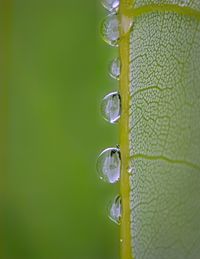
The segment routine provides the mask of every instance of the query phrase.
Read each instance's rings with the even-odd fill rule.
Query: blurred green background
[[[117,55],[117,50],[106,45],[100,38],[99,27],[100,21],[106,14],[99,1],[39,0],[0,0],[1,30],[1,49],[3,65],[1,69],[4,80],[1,80],[1,88],[2,98],[9,100],[0,106],[6,110],[1,117],[1,124],[5,131],[1,130],[2,151],[5,157],[2,167],[1,231],[2,259],[66,259],[119,259],[119,227],[107,219],[106,205],[118,191],[119,186],[113,186],[100,182],[95,171],[95,164],[98,153],[104,148],[117,144],[117,127],[104,122],[100,115],[99,108],[100,101],[105,94],[117,89],[117,83],[110,79],[107,73],[107,66],[110,60]]]

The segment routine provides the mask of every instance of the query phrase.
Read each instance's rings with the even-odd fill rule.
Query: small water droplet
[[[121,112],[121,100],[120,96],[118,92],[114,92],[105,96],[102,101],[101,106],[101,111],[103,118],[107,121],[111,123],[115,123],[119,120]]]
[[[104,8],[111,12],[114,11],[116,11],[119,7],[119,0],[103,0],[101,1],[103,6],[104,6]]]
[[[120,243],[124,242],[123,241],[123,239],[120,239]]]
[[[135,174],[135,167],[134,167],[132,162],[130,160],[129,165],[127,169],[128,173],[131,174]]]
[[[120,63],[120,59],[119,58],[115,58],[111,63],[109,67],[109,73],[112,78],[119,80],[121,67]]]
[[[132,168],[130,166],[128,169],[128,173],[131,174],[132,172]]]
[[[118,46],[119,38],[120,38],[119,23],[118,15],[113,13],[109,15],[103,20],[101,28],[101,33],[104,40],[106,42],[110,45],[113,46],[117,47]]]
[[[129,17],[123,15],[121,18],[121,23],[120,21],[121,27],[121,31],[122,35],[125,35],[129,32],[133,25],[133,18]]]
[[[122,216],[122,209],[121,198],[118,194],[118,196],[116,196],[111,204],[108,209],[109,215],[108,215],[110,219],[114,222],[118,224],[120,224],[121,214]]]
[[[120,169],[121,165],[120,150],[117,148],[106,148],[99,156],[97,162],[97,171],[100,177],[100,179],[104,180],[106,182],[113,183],[117,182],[120,178]]]

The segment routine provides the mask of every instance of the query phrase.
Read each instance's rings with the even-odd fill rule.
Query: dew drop
[[[103,0],[101,1],[103,6],[104,6],[104,8],[111,12],[114,11],[116,11],[119,7],[119,0]]]
[[[119,27],[119,22],[118,15],[113,13],[109,15],[103,20],[101,28],[101,33],[104,40],[106,42],[110,45],[113,46],[117,47],[118,45],[119,40],[120,36]]]
[[[134,174],[135,173],[135,169],[131,166],[129,166],[128,171],[129,174]]]
[[[123,15],[121,18],[121,23],[120,21],[121,27],[121,31],[122,35],[125,35],[129,32],[133,25],[133,18],[129,17]]]
[[[128,169],[128,173],[131,174],[132,172],[132,168],[130,166]]]
[[[121,67],[120,60],[119,58],[115,58],[111,63],[109,67],[109,75],[113,78],[119,80]]]
[[[101,104],[101,111],[103,118],[107,121],[111,123],[115,123],[119,120],[121,112],[121,100],[120,96],[118,92],[112,92],[104,97]]]
[[[99,156],[97,162],[97,171],[99,175],[100,179],[101,179],[106,182],[111,183],[115,183],[119,180],[120,176],[121,159],[120,158],[120,150],[117,148],[106,148]]]
[[[112,221],[118,224],[120,224],[120,222],[122,211],[121,197],[119,195],[115,197],[113,201],[110,205],[108,209],[109,217]]]

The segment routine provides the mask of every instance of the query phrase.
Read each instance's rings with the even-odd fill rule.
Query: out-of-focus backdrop
[[[74,1],[64,0],[0,0],[0,20],[1,86],[1,138],[1,170],[2,174],[1,189],[1,259],[119,259],[119,228],[107,218],[106,204],[118,193],[118,186],[113,186],[100,182],[95,171],[95,164],[98,153],[104,148],[117,144],[117,126],[106,123],[101,117],[99,110],[100,101],[105,94],[117,89],[117,83],[110,79],[107,73],[107,66],[110,60],[117,55],[117,50],[108,46],[101,40],[99,30],[100,21],[106,14],[99,1],[91,0],[86,1],[78,0]]]

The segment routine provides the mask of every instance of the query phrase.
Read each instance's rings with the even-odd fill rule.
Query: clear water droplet
[[[120,169],[121,165],[120,150],[117,148],[106,148],[99,156],[97,162],[97,171],[99,175],[100,179],[104,180],[105,182],[112,183],[116,183],[120,178]]]
[[[115,197],[113,201],[109,206],[108,210],[109,215],[108,215],[110,219],[114,222],[118,224],[120,224],[121,217],[122,213],[122,205],[121,198],[119,195]]]
[[[104,8],[111,12],[113,11],[117,11],[117,10],[119,7],[119,0],[103,0],[101,1],[103,6],[104,6]]]
[[[125,35],[129,32],[133,25],[133,18],[131,17],[129,17],[122,15],[120,23],[121,27],[121,31],[122,35]]]
[[[131,174],[132,172],[132,168],[130,166],[128,169],[128,173]]]
[[[115,123],[119,120],[121,112],[121,100],[120,96],[118,92],[114,92],[105,96],[102,101],[101,106],[101,110],[103,118],[107,121],[111,123]]]
[[[119,23],[118,15],[113,13],[109,15],[103,20],[101,27],[101,33],[104,40],[106,42],[110,45],[113,46],[117,47],[118,46],[119,38],[120,38]]]
[[[119,58],[115,58],[111,63],[109,67],[109,73],[112,78],[119,80],[121,67],[120,60]]]

